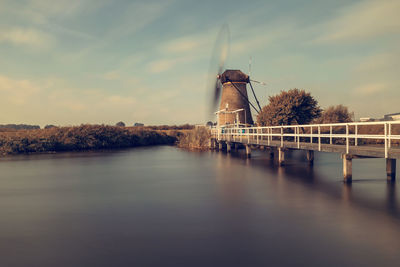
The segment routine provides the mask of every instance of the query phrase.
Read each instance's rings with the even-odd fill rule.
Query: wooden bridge
[[[285,156],[285,151],[290,149],[306,151],[307,158],[310,164],[313,164],[314,158],[314,151],[318,151],[336,153],[340,153],[343,160],[343,174],[345,182],[352,182],[352,159],[371,158],[386,158],[386,164],[387,176],[389,180],[394,180],[396,172],[396,159],[400,158],[400,121],[387,121],[385,122],[367,122],[345,123],[300,125],[277,126],[265,127],[245,127],[238,125],[225,125],[212,128],[212,136],[210,144],[212,148],[216,148],[220,150],[226,150],[229,154],[232,149],[237,149],[241,147],[245,147],[247,156],[250,157],[252,148],[266,148],[270,150],[272,155],[276,152],[278,153],[278,162],[280,166],[284,166]]]

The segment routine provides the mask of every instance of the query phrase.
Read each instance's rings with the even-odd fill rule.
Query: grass
[[[194,149],[207,149],[209,145],[209,141],[211,136],[210,130],[205,127],[199,127],[185,132],[181,132],[181,134],[177,136],[178,140],[178,146],[183,148]]]

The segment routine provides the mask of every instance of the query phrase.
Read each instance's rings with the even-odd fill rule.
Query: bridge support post
[[[227,149],[227,153],[231,153],[231,148],[232,144],[229,142],[226,143]]]
[[[223,144],[224,143],[220,142],[218,144],[218,148],[221,152],[223,149]]]
[[[284,165],[285,157],[285,153],[283,148],[281,147],[279,147],[278,150],[278,160],[279,166],[283,166]]]
[[[210,149],[214,149],[216,146],[216,140],[213,138],[211,138],[209,142],[209,147]]]
[[[307,150],[306,153],[307,160],[310,166],[311,164],[311,167],[314,163],[314,151],[312,150]]]
[[[251,156],[251,145],[250,144],[246,144],[245,146],[246,150],[246,155],[249,159]]]
[[[352,181],[352,156],[348,154],[342,154],[343,162],[343,172],[344,182],[347,183],[351,183]]]
[[[239,147],[239,144],[238,143],[234,143],[234,150],[237,151]]]
[[[386,165],[387,179],[390,180],[395,180],[396,172],[396,159],[392,159],[388,158],[387,160],[386,158]]]
[[[273,159],[274,157],[274,149],[271,147],[267,148],[269,149],[269,153],[270,159]]]

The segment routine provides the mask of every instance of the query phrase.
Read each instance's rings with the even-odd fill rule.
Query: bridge
[[[323,124],[272,126],[266,127],[245,127],[244,125],[230,124],[219,126],[212,128],[210,146],[219,150],[224,150],[229,153],[234,149],[245,148],[247,157],[251,157],[251,149],[268,149],[273,157],[276,152],[278,155],[278,165],[283,166],[285,162],[285,151],[290,150],[302,150],[306,151],[307,161],[312,165],[314,161],[314,151],[337,153],[341,154],[343,161],[343,172],[344,182],[348,183],[352,181],[352,160],[366,158],[385,158],[387,176],[389,180],[395,180],[396,170],[396,159],[400,158],[400,121],[381,121],[377,122],[365,122],[343,123]]]

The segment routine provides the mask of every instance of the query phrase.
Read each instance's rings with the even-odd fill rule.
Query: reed
[[[146,129],[138,129],[134,127],[121,127],[101,125],[83,125],[71,127],[55,127],[46,129],[24,130],[4,130],[0,131],[0,155],[25,153],[46,152],[71,151],[106,149],[123,148],[154,145],[169,144],[174,144],[177,140],[176,136],[171,135],[158,131]]]

